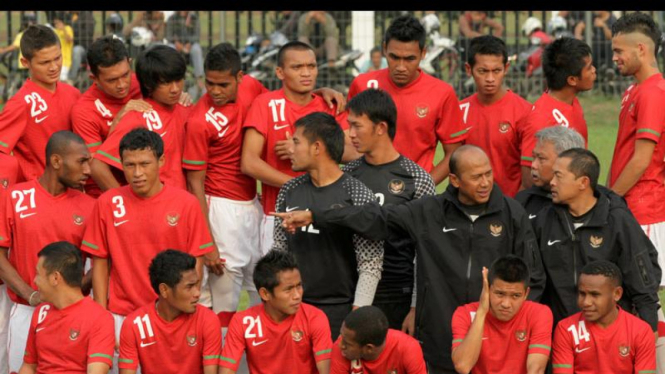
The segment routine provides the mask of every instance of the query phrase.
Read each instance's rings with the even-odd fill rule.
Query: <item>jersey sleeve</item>
[[[533,149],[535,148],[536,142],[535,133],[541,128],[536,124],[540,121],[538,113],[533,111],[523,119],[518,126],[518,134],[520,149],[520,164],[523,166],[530,167],[533,160]]]
[[[201,327],[203,334],[203,350],[202,365],[205,366],[213,365],[217,366],[219,362],[222,346],[221,325],[218,317],[210,310],[202,308],[206,316],[205,321]]]
[[[654,334],[650,329],[645,326],[635,338],[633,343],[636,348],[634,371],[635,374],[650,373],[656,373],[656,347]]]
[[[665,126],[665,111],[663,111],[663,101],[665,98],[665,87],[657,89],[659,94],[651,94],[641,95],[637,101],[636,106],[637,117],[636,124],[636,139],[646,139],[658,143]],[[665,86],[665,82],[660,84]]]
[[[348,111],[344,111],[336,115],[336,120],[339,124],[341,128],[345,131],[349,129],[348,116]],[[335,106],[333,110],[336,111],[337,107]]]
[[[82,137],[91,154],[94,154],[100,147],[103,141],[102,136],[100,133],[98,124],[94,121],[96,116],[86,111],[87,107],[79,101],[72,111],[72,131]]]
[[[125,318],[121,328],[120,337],[120,345],[118,363],[118,369],[124,369],[135,370],[139,367],[138,344],[133,329],[133,324],[130,318]]]
[[[95,363],[104,363],[112,367],[115,344],[115,337],[114,320],[111,314],[106,311],[102,311],[102,315],[97,320],[92,329],[88,346],[88,364]]]
[[[17,95],[14,95],[5,105],[0,115],[0,151],[7,154],[11,152],[23,134],[27,125],[28,119],[28,113],[24,100]]]
[[[287,234],[286,230],[282,227],[283,219],[280,217],[274,217],[273,244],[272,249],[279,250],[288,250]],[[287,192],[295,182],[293,178],[292,180],[283,185],[278,194],[276,202],[275,211],[278,212],[286,212],[285,207],[286,203],[285,201]]]
[[[528,350],[528,354],[541,354],[549,357],[551,352],[552,340],[552,334],[553,316],[551,310],[545,305],[537,304],[533,306],[538,306],[537,312],[532,314],[533,318],[530,322],[530,336]]]
[[[351,374],[351,362],[343,356],[339,347],[341,337],[339,337],[337,341],[333,344],[331,354],[330,370],[330,374]]]
[[[11,193],[10,190],[0,191],[0,247],[11,248],[12,244],[12,235],[13,213],[11,197]]]
[[[407,338],[406,351],[402,356],[405,360],[406,373],[411,374],[427,374],[427,369],[424,358],[422,350],[420,343],[416,340],[412,338]]]
[[[327,316],[319,310],[315,310],[317,311],[309,322],[312,329],[312,348],[315,360],[317,362],[330,359],[332,347],[331,332]]]
[[[142,127],[142,122],[137,122],[136,112],[131,112],[126,114],[109,134],[107,138],[99,147],[94,157],[105,163],[118,169],[122,170],[122,166],[119,151],[119,144],[122,138],[133,129],[137,127]]]
[[[242,318],[238,312],[232,318],[230,322],[219,362],[219,367],[226,368],[236,371],[238,370],[239,363],[246,348],[246,342],[244,338],[244,334],[242,328]]]
[[[405,170],[411,174],[414,180],[415,184],[415,188],[414,199],[418,199],[424,196],[432,195],[436,195],[436,187],[430,174],[417,164],[407,158],[403,158],[402,164]]]
[[[449,144],[461,142],[467,138],[468,130],[469,130],[464,122],[457,97],[451,87],[439,109],[438,117],[438,121],[436,125],[436,131],[437,137],[442,144]]]
[[[214,244],[206,221],[198,201],[191,195],[189,197],[188,217],[187,221],[189,230],[188,249],[189,254],[195,257],[201,256],[212,251],[214,247]]]
[[[102,197],[96,202],[92,212],[90,220],[86,227],[81,246],[81,251],[85,252],[93,256],[101,258],[108,258],[106,219],[104,212],[106,207],[106,202]]]
[[[35,335],[35,331],[37,323],[37,317],[42,309],[47,304],[44,304],[34,309],[32,316],[27,339],[23,361],[28,364],[37,364],[38,360],[38,351],[36,346]]]
[[[571,339],[571,335],[567,332],[566,327],[562,324],[569,320],[562,320],[557,326],[554,334],[552,362],[553,374],[574,374],[574,347]]]
[[[209,148],[209,136],[207,124],[194,117],[189,119],[186,124],[186,140],[183,154],[182,167],[188,170],[206,170],[208,166]]]
[[[267,133],[268,129],[267,124],[268,112],[267,114],[268,106],[264,99],[263,101],[261,98],[257,98],[251,106],[243,123],[243,128],[253,128],[264,136],[264,138],[267,138]]]
[[[457,348],[462,342],[469,330],[472,322],[466,308],[463,306],[459,306],[456,310],[453,315],[451,323],[452,327],[453,340],[452,341],[452,349]]]

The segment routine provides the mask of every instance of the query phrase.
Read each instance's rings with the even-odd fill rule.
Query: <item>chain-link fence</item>
[[[508,47],[511,65],[505,84],[520,95],[532,98],[542,92],[544,85],[539,55],[545,40],[563,36],[577,36],[591,45],[598,78],[594,91],[609,95],[618,95],[629,85],[630,79],[621,77],[612,63],[611,41],[608,32],[613,22],[625,12],[606,11],[493,11],[386,11],[364,12],[341,11],[319,12],[279,11],[113,11],[49,12],[5,11],[0,14],[0,74],[5,99],[25,79],[26,73],[18,64],[17,36],[30,23],[51,24],[64,36],[70,26],[74,36],[73,46],[66,48],[72,59],[65,58],[69,66],[68,80],[83,91],[90,83],[85,62],[85,49],[94,39],[103,35],[114,34],[124,39],[133,57],[153,43],[167,43],[181,50],[186,56],[190,65],[188,76],[189,85],[196,84],[196,75],[200,76],[200,59],[212,45],[225,41],[235,45],[241,53],[244,71],[258,78],[271,90],[280,86],[274,74],[275,59],[278,46],[288,40],[304,39],[316,48],[319,65],[319,84],[343,90],[358,73],[371,67],[370,48],[380,46],[382,37],[393,18],[408,12],[422,21],[428,32],[428,53],[421,67],[426,71],[450,83],[462,98],[474,92],[473,81],[465,74],[464,65],[469,40],[475,35],[492,33],[503,38]],[[662,27],[663,12],[651,10],[650,14]],[[190,42],[201,46],[199,59],[190,55],[199,53],[195,47],[182,47]],[[376,58],[378,67],[386,63]]]

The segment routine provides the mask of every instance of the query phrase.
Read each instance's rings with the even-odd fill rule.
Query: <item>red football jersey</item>
[[[206,170],[205,189],[206,194],[238,201],[245,201],[252,200],[256,195],[256,180],[242,173],[240,168],[242,141],[242,122],[253,100],[259,95],[268,91],[260,82],[246,74],[239,86],[236,102],[219,107],[214,105],[209,95],[202,97],[192,111],[186,125],[186,140],[182,168],[190,170]]]
[[[604,329],[594,323],[586,322],[581,312],[573,315],[559,322],[555,330],[552,363],[554,374],[573,374],[611,373],[620,374],[647,373],[656,373],[656,349],[654,334],[647,323],[619,308],[619,316],[610,326]]]
[[[646,225],[665,221],[665,187],[664,183],[665,173],[665,143],[662,136],[665,131],[665,112],[663,108],[665,101],[665,81],[661,74],[655,74],[640,84],[631,85],[623,94],[616,145],[610,172],[610,186],[614,184],[634,154],[636,139],[647,139],[656,143],[652,158],[646,170],[637,182],[625,195],[626,202],[640,224]]]
[[[438,139],[442,144],[457,143],[464,140],[468,129],[463,121],[456,93],[450,85],[421,71],[418,78],[405,87],[397,87],[390,78],[388,68],[380,70],[361,74],[354,79],[350,86],[348,96],[349,100],[358,93],[368,88],[380,88],[390,94],[395,103],[397,110],[397,131],[393,143],[397,151],[410,159],[430,173],[432,169]]]
[[[112,263],[110,273],[108,309],[116,314],[126,315],[155,299],[155,295],[149,280],[148,268],[153,258],[160,252],[167,249],[181,250],[197,257],[211,251],[213,244],[206,222],[197,199],[185,190],[165,185],[159,193],[147,199],[142,198],[135,194],[129,185],[109,190],[100,196],[96,203],[81,246],[82,251],[100,258],[109,258]]]
[[[45,150],[48,140],[53,133],[63,130],[71,130],[71,110],[80,96],[80,92],[76,88],[61,82],[57,83],[56,90],[52,93],[34,83],[28,78],[21,88],[5,105],[0,117],[0,152],[8,154],[13,151],[18,160],[24,180],[28,180],[38,177],[45,171]]]
[[[64,193],[57,196],[51,196],[36,179],[27,182],[16,184],[5,191],[5,195],[0,204],[0,247],[10,248],[9,255],[9,261],[24,281],[35,290],[34,278],[36,274],[37,254],[47,245],[57,241],[67,241],[79,247],[87,224],[94,206],[94,199],[74,189],[69,189]],[[9,287],[8,293],[13,302],[29,305],[27,301],[17,296]]]
[[[37,374],[72,373],[87,374],[87,365],[99,362],[112,366],[115,343],[114,320],[112,315],[89,297],[83,299],[61,310],[48,302],[37,306],[33,314],[28,335],[24,359],[25,363],[37,365]]]
[[[218,317],[211,310],[200,305],[196,305],[196,311],[191,314],[184,313],[171,322],[166,321],[157,313],[155,300],[127,316],[122,325],[120,337],[119,369],[125,369],[136,370],[140,364],[142,374],[177,374],[182,373],[203,374],[203,366],[217,365],[220,355],[222,344],[221,326]]]
[[[483,334],[483,340],[480,355],[476,364],[471,371],[472,374],[506,373],[527,374],[527,355],[532,354],[541,354],[549,357],[551,350],[552,331],[553,319],[551,310],[545,305],[529,301],[525,301],[520,310],[510,321],[500,321],[489,312],[486,317]],[[452,318],[453,341],[452,348],[454,349],[460,345],[470,328],[477,311],[479,303],[475,302],[458,307]]]
[[[159,134],[164,142],[164,150],[165,162],[160,171],[161,180],[166,184],[184,189],[186,189],[186,181],[182,167],[182,159],[185,137],[185,125],[191,109],[178,104],[168,109],[151,99],[144,100],[153,106],[153,111],[143,113],[133,111],[126,114],[120,121],[99,148],[94,157],[116,168],[122,170],[119,148],[120,142],[123,136],[135,128],[142,126]]]
[[[588,136],[587,125],[584,117],[583,110],[577,98],[575,98],[572,105],[559,101],[546,92],[533,104],[533,109],[526,118],[525,123],[518,135],[519,135],[521,147],[521,165],[530,167],[533,160],[533,150],[536,144],[535,133],[542,129],[550,126],[559,125],[571,128],[577,131],[585,140],[585,148],[588,143]]]
[[[292,136],[295,132],[295,122],[300,118],[314,112],[324,112],[335,116],[336,108],[330,108],[321,96],[312,94],[313,99],[305,106],[300,106],[290,101],[285,97],[284,89],[265,93],[257,97],[254,101],[243,124],[243,128],[253,128],[264,136],[266,140],[262,157],[264,161],[277,170],[294,177],[303,174],[291,171],[291,160],[280,160],[273,149],[278,141],[286,140],[287,130]],[[262,184],[262,203],[265,214],[275,211],[276,198],[281,188]],[[344,130],[348,129],[347,113],[343,112],[335,118]]]
[[[0,153],[0,190],[5,189],[12,185],[16,183],[19,177],[19,166],[17,158],[8,154]]]
[[[251,374],[271,374],[278,373],[301,374],[317,373],[316,362],[330,359],[330,355],[332,343],[328,319],[320,309],[302,302],[297,312],[280,323],[276,323],[266,314],[264,304],[255,306],[234,315],[229,326],[219,365],[237,371],[242,354],[246,352],[247,361]]]
[[[112,123],[119,111],[131,100],[136,100],[142,98],[138,81],[134,73],[131,77],[131,82],[128,95],[122,99],[118,99],[110,96],[105,93],[94,84],[81,96],[72,110],[72,130],[83,138],[91,153],[94,154],[102,143],[108,136],[109,130]],[[91,177],[86,184],[85,189],[86,193],[97,198],[102,192]]]
[[[397,330],[389,329],[386,338],[385,347],[377,359],[373,361],[357,360],[350,361],[343,356],[340,349],[341,335],[334,344],[332,351],[330,374],[383,374],[387,373],[394,374],[426,374],[427,372],[422,350],[420,344],[417,340],[410,336]]]
[[[489,157],[493,170],[494,180],[507,196],[514,197],[521,187],[520,144],[518,133],[519,127],[523,126],[525,118],[531,111],[531,104],[512,91],[508,91],[500,100],[488,106],[481,105],[477,97],[477,93],[461,101],[460,106],[464,122],[470,128],[465,143],[475,145],[483,149]]]

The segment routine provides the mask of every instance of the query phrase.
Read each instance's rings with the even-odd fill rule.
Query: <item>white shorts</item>
[[[114,313],[111,313],[113,317],[114,321],[115,336],[116,342],[116,346],[114,350],[113,366],[109,372],[109,374],[119,374],[118,361],[119,355],[120,337],[120,333],[124,322],[126,318],[126,316],[119,315]],[[137,374],[141,374],[140,368],[140,364],[136,372]]]
[[[70,68],[63,65],[61,70],[60,79],[61,81],[65,81],[68,79],[68,75]]]
[[[11,309],[9,323],[9,372],[18,372],[22,364],[32,317],[35,307],[14,303]]]
[[[641,225],[642,228],[651,241],[655,247],[658,253],[658,263],[662,271],[665,273],[665,222],[660,222],[655,224],[645,225]],[[660,282],[660,286],[665,288],[665,274],[662,275]]]
[[[264,255],[270,251],[273,245],[274,241],[274,217],[269,215],[263,215],[263,221],[261,227],[261,250]]]
[[[7,293],[7,285],[3,283],[0,287],[0,373],[9,373],[8,354],[9,319],[13,303]]]

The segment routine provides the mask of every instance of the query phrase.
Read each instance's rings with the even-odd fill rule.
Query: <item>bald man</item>
[[[416,242],[417,270],[416,334],[421,342],[430,373],[455,373],[451,358],[452,334],[450,322],[457,307],[478,300],[482,289],[481,269],[490,266],[494,260],[505,254],[514,254],[523,258],[531,270],[529,299],[538,300],[544,287],[545,277],[534,234],[524,209],[514,200],[504,195],[494,183],[491,165],[487,156],[479,147],[464,144],[452,153],[449,163],[451,183],[443,194],[423,197],[403,204],[381,206],[377,203],[326,210],[296,211],[274,214],[284,219],[284,225],[289,231],[313,223],[317,227],[345,226],[373,240],[408,238]]]

